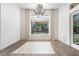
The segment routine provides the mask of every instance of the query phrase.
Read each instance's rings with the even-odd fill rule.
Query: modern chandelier
[[[43,9],[43,5],[42,4],[38,4],[35,10],[34,8],[33,10],[36,15],[44,15],[45,11],[45,9]]]

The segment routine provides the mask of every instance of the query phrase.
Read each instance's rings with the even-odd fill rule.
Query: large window
[[[44,34],[48,33],[49,29],[48,31],[48,22],[44,21],[31,21],[31,33],[33,34],[35,34],[46,33]]]
[[[73,17],[73,43],[77,45],[79,45],[79,11],[75,13],[74,12],[72,19]]]

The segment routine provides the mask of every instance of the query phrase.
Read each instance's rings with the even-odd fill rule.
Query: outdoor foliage
[[[47,22],[35,22],[33,23],[32,24],[32,34],[35,33],[48,33],[48,26]]]

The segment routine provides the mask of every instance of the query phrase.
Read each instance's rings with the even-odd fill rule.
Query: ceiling
[[[36,3],[18,3],[18,6],[22,9],[35,9],[38,4]],[[42,3],[44,9],[57,9],[64,3],[52,3],[48,4],[44,3],[46,4]]]

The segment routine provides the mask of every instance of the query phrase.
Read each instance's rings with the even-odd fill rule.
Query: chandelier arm
[[[38,14],[33,8],[33,12],[37,15]]]

